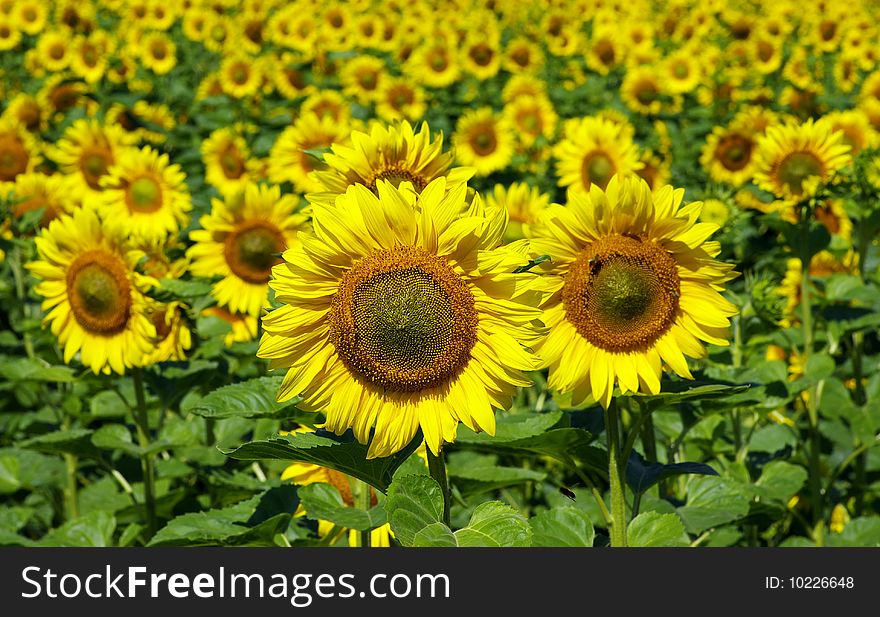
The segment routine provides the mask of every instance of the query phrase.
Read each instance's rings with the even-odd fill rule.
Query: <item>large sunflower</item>
[[[780,126],[770,127],[758,141],[755,181],[760,187],[787,201],[798,201],[810,195],[818,182],[825,183],[832,179],[835,173],[851,161],[850,147],[843,139],[843,131],[833,131],[831,125],[823,120],[815,122],[811,119],[802,124],[790,123]]]
[[[41,281],[34,290],[43,297],[42,309],[47,312],[44,320],[63,348],[63,359],[68,364],[80,351],[81,361],[95,373],[124,373],[126,368],[140,365],[145,355],[150,353],[156,332],[145,312],[147,301],[145,293],[156,281],[136,273],[133,269],[143,253],[129,249],[106,231],[93,208],[80,208],[71,215],[63,215],[52,221],[35,242],[40,259],[28,264],[29,270]]]
[[[221,280],[214,284],[212,294],[221,306],[233,312],[258,316],[262,308],[268,306],[268,284],[272,267],[280,261],[277,256],[292,245],[299,229],[305,223],[306,217],[295,212],[300,200],[293,195],[281,195],[278,186],[249,184],[243,193],[225,200],[212,200],[212,212],[200,219],[201,229],[191,232],[190,237],[193,243],[188,252],[191,262],[190,270],[194,275],[206,277],[223,276]]]
[[[374,124],[369,134],[358,131],[351,133],[351,147],[333,143],[332,152],[323,155],[328,169],[314,172],[311,177],[323,187],[323,192],[307,195],[310,202],[331,204],[353,184],[363,184],[375,193],[378,181],[387,180],[397,186],[407,181],[416,191],[420,191],[436,178],[444,175],[447,179],[447,190],[467,181],[474,174],[471,168],[453,168],[454,156],[452,152],[443,153],[443,134],[437,134],[434,140],[426,123],[416,133],[408,121],[389,126]]]
[[[283,401],[302,393],[301,409],[324,411],[326,428],[340,434],[351,427],[360,443],[370,442],[369,458],[387,456],[407,446],[421,426],[428,447],[437,455],[443,443],[454,441],[459,420],[472,429],[495,433],[494,408],[508,408],[517,387],[530,385],[521,371],[535,369],[538,361],[522,344],[533,344],[543,331],[536,325],[538,294],[531,289],[533,276],[512,273],[524,258],[509,249],[496,249],[504,233],[505,213],[497,209],[489,215],[478,197],[468,206],[466,184],[446,192],[443,177],[434,180],[419,195],[382,180],[377,195],[362,185],[352,186],[333,206],[315,205],[313,216],[314,231],[284,255],[285,262],[273,268],[275,299],[286,305],[263,317],[264,333],[257,356],[270,359],[270,368],[289,368],[277,397]]]
[[[124,235],[138,236],[148,241],[159,240],[176,233],[188,221],[191,208],[190,196],[185,181],[185,175],[177,164],[170,164],[168,156],[147,146],[141,149],[131,149],[122,153],[117,163],[109,169],[108,174],[101,178],[101,185],[104,190],[100,203],[101,212],[104,219],[120,227]]]
[[[551,254],[553,265],[547,287],[551,295],[545,305],[544,320],[551,332],[536,347],[550,371],[548,384],[562,393],[570,393],[573,406],[593,399],[608,407],[616,381],[623,393],[640,391],[657,394],[660,390],[661,363],[665,362],[678,375],[692,379],[685,357],[702,357],[705,353],[701,340],[726,346],[728,320],[738,310],[720,295],[724,283],[736,276],[732,265],[715,261],[721,245],[706,240],[719,226],[697,222],[701,207],[699,201],[680,208],[684,191],[667,186],[653,194],[646,182],[634,176],[614,176],[605,191],[593,186],[589,193],[570,192],[568,207],[552,205],[532,229],[532,249],[535,254]]]
[[[556,167],[560,186],[568,186],[586,192],[594,184],[601,188],[605,188],[613,175],[636,171],[642,167],[637,150],[628,131],[621,125],[601,117],[588,117],[567,123],[565,139],[556,146],[555,154],[557,159]]]

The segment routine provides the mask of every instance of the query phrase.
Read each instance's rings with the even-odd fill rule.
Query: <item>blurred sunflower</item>
[[[640,66],[630,69],[625,75],[621,84],[620,93],[623,103],[634,112],[645,115],[655,115],[661,112],[663,108],[663,98],[664,90],[656,69],[650,66]]]
[[[510,40],[507,44],[504,51],[502,62],[503,68],[509,72],[516,74],[521,73],[536,73],[544,63],[544,55],[539,46],[533,41],[523,36],[517,36]]]
[[[234,98],[244,98],[254,95],[263,83],[263,76],[258,64],[250,57],[239,54],[226,56],[220,64],[219,75],[220,82],[224,92]]]
[[[405,68],[424,85],[434,88],[446,88],[459,79],[460,73],[459,63],[456,57],[455,48],[443,39],[438,39],[436,42],[419,47],[408,59]]]
[[[427,108],[424,91],[419,87],[402,78],[385,75],[379,89],[378,95],[376,99],[376,111],[380,118],[389,122],[405,119],[411,121],[420,120]]]
[[[870,120],[865,113],[858,109],[850,110],[836,110],[824,116],[824,120],[828,123],[832,131],[841,131],[841,138],[843,143],[850,146],[850,155],[854,157],[863,149],[876,147],[880,141],[880,133],[870,124]]]
[[[717,182],[725,182],[737,187],[749,181],[754,173],[756,140],[750,131],[732,126],[727,127],[715,127],[707,138],[700,159],[700,163],[712,179]]]
[[[476,176],[484,176],[504,168],[509,164],[513,154],[514,134],[507,120],[495,114],[490,106],[478,109],[466,111],[457,121],[456,129],[452,137],[456,156],[464,165],[473,166]]]
[[[10,100],[6,109],[0,117],[0,119],[9,119],[13,122],[18,123],[30,133],[35,136],[48,129],[48,118],[44,111],[35,97],[29,94],[23,93],[19,93]]]
[[[41,210],[40,226],[45,227],[50,222],[62,214],[72,211],[73,207],[68,194],[68,181],[66,177],[60,174],[48,176],[41,173],[25,173],[17,176],[12,187],[13,204],[10,210],[14,217],[20,218],[29,212]]]
[[[312,172],[324,168],[324,162],[314,153],[337,144],[345,144],[349,142],[350,126],[338,123],[328,116],[321,118],[313,113],[300,115],[293,125],[286,128],[277,138],[270,151],[268,172],[270,180],[275,183],[291,182],[298,192],[320,191],[324,187],[311,176]]]
[[[497,74],[501,66],[500,38],[496,32],[490,30],[489,32],[481,32],[465,38],[461,45],[459,57],[462,67],[478,79],[484,81],[493,77]]]
[[[214,317],[228,324],[231,328],[224,338],[224,345],[229,348],[236,343],[253,341],[257,336],[259,325],[259,317],[243,313],[238,313],[232,312],[223,307],[217,306],[212,306],[203,310],[201,314],[208,317]]]
[[[145,35],[140,42],[140,58],[143,65],[157,75],[163,75],[168,73],[177,65],[176,49],[176,45],[168,36],[163,33],[157,32],[152,32]]]
[[[560,186],[586,191],[594,184],[604,189],[613,175],[634,172],[641,168],[642,164],[639,160],[637,149],[628,133],[623,126],[600,117],[587,117],[573,121],[566,126],[565,137],[556,147],[555,154],[557,159],[556,168]]]
[[[268,287],[272,266],[280,262],[279,255],[294,244],[297,233],[306,221],[306,217],[295,212],[300,200],[292,195],[282,195],[278,186],[248,184],[243,193],[224,201],[213,199],[211,213],[200,218],[200,228],[189,233],[193,244],[186,253],[191,261],[190,270],[195,276],[210,277],[219,276],[224,277],[213,285],[212,293],[221,307],[227,307],[232,312],[258,316],[262,308],[268,306]]]
[[[518,141],[525,146],[531,146],[538,138],[542,137],[549,141],[554,137],[558,121],[558,116],[549,98],[543,96],[539,97],[522,96],[505,105],[503,114],[510,124],[514,131]]]
[[[79,119],[67,128],[61,139],[50,152],[50,156],[59,166],[61,171],[72,178],[71,187],[75,197],[83,202],[100,197],[102,179],[116,162],[125,148],[130,147],[133,138],[119,127],[111,125],[105,126],[94,120]]]
[[[176,235],[180,228],[187,224],[192,206],[184,175],[179,165],[171,164],[168,156],[147,146],[140,149],[132,148],[123,152],[115,163],[101,179],[100,184],[103,190],[98,206],[103,219],[110,225],[118,228],[125,237],[138,237],[148,241],[163,240],[170,235]]]
[[[811,119],[802,124],[792,123],[768,128],[767,132],[757,140],[755,183],[785,201],[798,201],[814,193],[817,184],[810,179],[823,183],[830,181],[837,172],[850,163],[850,146],[844,143],[842,131],[834,131],[826,121],[815,122]]]
[[[447,190],[468,181],[474,172],[469,168],[453,167],[454,156],[452,152],[443,153],[443,137],[442,132],[432,139],[431,130],[425,122],[416,133],[406,120],[389,126],[374,124],[369,134],[358,131],[351,132],[351,146],[332,144],[331,151],[324,155],[326,169],[313,172],[312,177],[321,187],[323,191],[309,194],[308,198],[311,203],[331,204],[353,184],[362,184],[377,194],[377,183],[384,179],[397,186],[407,182],[418,193],[435,179],[442,176],[447,177]]]
[[[220,128],[212,132],[202,144],[201,149],[202,159],[206,169],[206,181],[217,189],[223,196],[234,195],[243,191],[245,186],[254,180],[253,173],[254,162],[250,157],[250,151],[239,127],[234,128]]]
[[[515,182],[507,186],[497,183],[492,191],[487,194],[487,206],[491,209],[502,209],[506,211],[509,219],[502,241],[511,242],[530,236],[530,226],[534,224],[544,210],[549,206],[550,196],[524,182]]]
[[[332,207],[315,205],[313,217],[314,232],[284,255],[284,263],[274,267],[272,286],[282,307],[265,315],[258,357],[270,358],[270,367],[289,369],[277,397],[281,402],[302,393],[301,409],[323,411],[326,415],[325,428],[340,434],[351,427],[360,443],[370,442],[368,458],[387,456],[405,447],[421,427],[427,447],[436,455],[444,442],[453,442],[459,420],[473,430],[495,433],[493,408],[508,408],[517,386],[529,385],[522,372],[537,367],[537,361],[523,345],[531,345],[542,332],[536,325],[538,294],[531,289],[533,277],[511,274],[524,257],[499,247],[506,217],[500,210],[489,214],[477,198],[468,206],[464,184],[448,192],[441,176],[419,194],[399,190],[385,180],[378,184],[379,197],[362,185],[352,186]]]
[[[25,33],[32,36],[39,34],[44,28],[47,22],[48,11],[45,5],[39,0],[17,0],[14,5],[12,16],[18,28]]]
[[[154,280],[136,273],[134,269],[143,252],[128,249],[118,238],[108,235],[93,208],[79,208],[70,215],[63,215],[52,221],[36,240],[39,259],[26,265],[32,274],[41,280],[35,287],[35,291],[44,298],[41,309],[47,313],[43,322],[57,338],[63,349],[63,360],[68,364],[79,351],[82,363],[96,373],[124,373],[127,368],[141,365],[145,355],[151,353],[155,330],[146,314],[147,299],[144,293],[155,284]]]
[[[367,55],[361,55],[353,58],[340,68],[340,81],[342,82],[345,94],[363,103],[373,102],[378,98],[383,79],[387,70],[385,63],[381,58]]]
[[[49,71],[53,73],[57,73],[64,70],[69,65],[71,48],[69,41],[68,35],[60,30],[50,30],[43,33],[37,41],[36,52],[41,64]]]
[[[721,245],[707,241],[718,225],[697,222],[701,207],[699,201],[680,208],[684,191],[667,186],[653,194],[646,182],[634,176],[614,176],[604,192],[596,185],[588,192],[571,192],[567,207],[552,204],[532,230],[531,249],[535,255],[548,254],[553,258],[547,290],[552,293],[545,305],[544,321],[551,330],[535,347],[550,370],[548,385],[562,393],[571,393],[573,406],[593,399],[608,408],[616,382],[623,392],[659,393],[662,361],[681,377],[692,378],[684,356],[701,357],[706,353],[701,341],[727,346],[728,319],[737,313],[736,307],[720,296],[726,282],[737,276],[732,265],[715,261]]]
[[[10,117],[0,118],[0,191],[5,192],[10,188],[7,183],[14,182],[19,175],[33,171],[42,160],[37,142],[17,119]]]

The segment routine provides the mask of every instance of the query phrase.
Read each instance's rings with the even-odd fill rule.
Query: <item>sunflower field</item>
[[[880,546],[880,26],[877,2],[696,0],[0,0],[0,546],[40,546]]]

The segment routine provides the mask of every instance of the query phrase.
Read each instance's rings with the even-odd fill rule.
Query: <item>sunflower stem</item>
[[[146,404],[142,370],[138,368],[133,368],[133,375],[137,405],[134,411],[141,454],[140,455],[143,473],[144,493],[144,500],[147,520],[148,538],[152,537],[157,530],[156,509],[154,487],[154,469],[152,455],[149,451],[150,443],[149,423]]]
[[[451,527],[450,516],[450,492],[447,474],[444,454],[442,450],[436,455],[432,452],[430,448],[426,448],[428,465],[430,475],[440,486],[443,497],[443,522],[449,527]]]
[[[25,289],[24,278],[22,267],[22,261],[21,248],[16,244],[10,254],[10,268],[13,275],[17,298],[21,304],[22,317],[26,319],[30,317],[27,300],[27,290]],[[29,359],[35,359],[35,353],[32,338],[30,332],[25,329],[22,333],[22,337],[25,351]]]
[[[66,518],[68,521],[78,517],[78,480],[77,475],[78,457],[69,453],[65,453],[64,457],[66,469],[66,478],[67,482],[64,492]],[[65,433],[70,430],[70,423],[69,419],[65,418],[62,423],[62,429]]]
[[[363,510],[366,511],[370,510],[372,503],[372,488],[368,483],[358,480],[357,483],[359,487],[357,498],[358,507]],[[371,547],[371,530],[359,531],[359,547]]]
[[[616,399],[612,398],[610,405],[604,414],[609,464],[609,476],[611,499],[611,516],[610,541],[612,547],[626,547],[626,513],[625,490],[625,471],[626,461],[621,461],[619,416],[619,412]]]

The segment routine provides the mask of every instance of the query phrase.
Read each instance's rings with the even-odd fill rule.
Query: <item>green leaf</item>
[[[772,461],[765,466],[760,477],[753,486],[754,492],[764,499],[784,504],[801,489],[808,477],[807,471],[802,467],[783,461]]]
[[[451,465],[448,469],[450,477],[455,478],[455,485],[461,492],[465,496],[516,485],[531,481],[541,481],[547,476],[544,472],[512,467],[489,466],[453,468]]]
[[[633,450],[627,463],[626,470],[626,477],[627,483],[635,493],[643,493],[656,483],[666,478],[684,474],[719,475],[712,467],[703,463],[689,462],[670,464],[664,464],[646,461],[637,451]]]
[[[648,412],[671,407],[685,401],[696,399],[700,400],[725,398],[745,392],[749,389],[750,385],[736,385],[710,384],[693,387],[689,387],[685,384],[676,383],[670,388],[681,387],[687,387],[687,389],[677,392],[672,390],[662,392],[656,395],[633,395],[640,404],[644,412]]]
[[[285,531],[292,517],[290,513],[280,513],[253,525],[248,522],[256,514],[261,502],[261,496],[255,497],[226,508],[209,510],[181,515],[173,519],[163,528],[159,530],[150,542],[148,546],[245,545],[271,546],[275,535]]]
[[[325,520],[343,527],[360,531],[372,530],[386,523],[387,517],[384,509],[380,504],[367,511],[346,505],[339,491],[333,486],[323,483],[316,483],[305,486],[299,487],[298,494],[302,504],[305,509],[307,517],[313,520]]]
[[[528,264],[518,267],[512,272],[516,274],[527,272],[536,266],[541,264],[545,262],[552,261],[550,255],[543,254],[539,256],[534,259],[529,260]]]
[[[11,382],[21,381],[70,382],[75,381],[75,372],[72,368],[65,366],[45,366],[42,361],[34,359],[18,357],[3,357],[0,361],[0,377]]]
[[[776,424],[772,424],[761,428],[755,431],[749,443],[749,450],[753,452],[759,452],[774,453],[788,446],[795,446],[797,439],[792,430],[785,426]]]
[[[0,494],[14,493],[21,487],[21,483],[19,474],[20,470],[20,464],[19,459],[13,456],[0,456]]]
[[[559,422],[563,415],[560,410],[547,413],[529,413],[500,415],[497,419],[495,436],[484,433],[475,433],[466,427],[461,426],[456,437],[456,443],[467,444],[482,444],[486,443],[499,444],[514,442],[543,434]]]
[[[64,431],[58,431],[34,437],[20,442],[18,446],[50,454],[69,453],[80,457],[97,458],[101,455],[91,440],[93,431],[85,429],[69,429]]]
[[[118,424],[108,424],[103,426],[93,433],[91,440],[96,448],[111,450],[119,450],[127,453],[138,458],[141,453],[140,447],[133,443],[131,434],[129,430],[126,426]]]
[[[688,546],[690,542],[681,519],[675,514],[663,514],[656,512],[644,512],[635,517],[627,527],[627,545],[633,547],[677,547]]]
[[[239,460],[254,460],[275,459],[306,462],[336,470],[364,481],[383,492],[389,488],[395,470],[420,446],[422,438],[420,432],[405,449],[389,457],[381,458],[367,459],[368,447],[354,440],[346,442],[338,441],[316,433],[299,433],[266,440],[253,441],[230,450],[220,450],[231,458]]]
[[[804,376],[796,380],[791,386],[792,391],[797,392],[804,390],[831,376],[835,370],[835,362],[829,354],[825,353],[816,353],[810,355],[805,366],[804,372]]]
[[[112,536],[117,524],[114,516],[106,512],[96,511],[84,515],[70,521],[47,534],[39,543],[44,546],[59,547],[105,547],[112,546]]]
[[[199,416],[218,419],[234,417],[253,418],[288,418],[298,413],[295,404],[298,399],[278,404],[275,399],[283,379],[280,375],[257,378],[219,388],[199,400],[189,411]],[[310,414],[311,419],[316,416]]]
[[[459,547],[526,547],[531,545],[532,530],[527,520],[518,512],[509,506],[500,502],[494,501],[481,504],[474,510],[468,526],[454,533]]]
[[[414,547],[458,547],[458,542],[456,536],[443,522],[435,522],[425,527],[415,534],[411,545]]]
[[[825,543],[829,546],[846,546],[869,547],[876,547],[880,546],[880,517],[876,516],[860,517],[853,519],[847,523],[843,531],[839,534],[827,534]]]
[[[393,531],[397,539],[405,546],[413,546],[416,534],[428,526],[439,522],[442,526],[443,506],[443,495],[440,486],[430,476],[420,475],[409,475],[396,478],[389,488],[384,506]]]
[[[588,515],[582,510],[569,506],[562,506],[545,511],[529,519],[533,534],[532,539],[532,546],[551,547],[592,547],[594,539],[594,528]]]
[[[718,477],[695,476],[689,479],[687,486],[687,502],[685,506],[680,507],[676,510],[683,520],[689,533],[699,533],[710,528],[739,519],[748,513],[749,505],[749,499],[742,488],[732,481]]]

